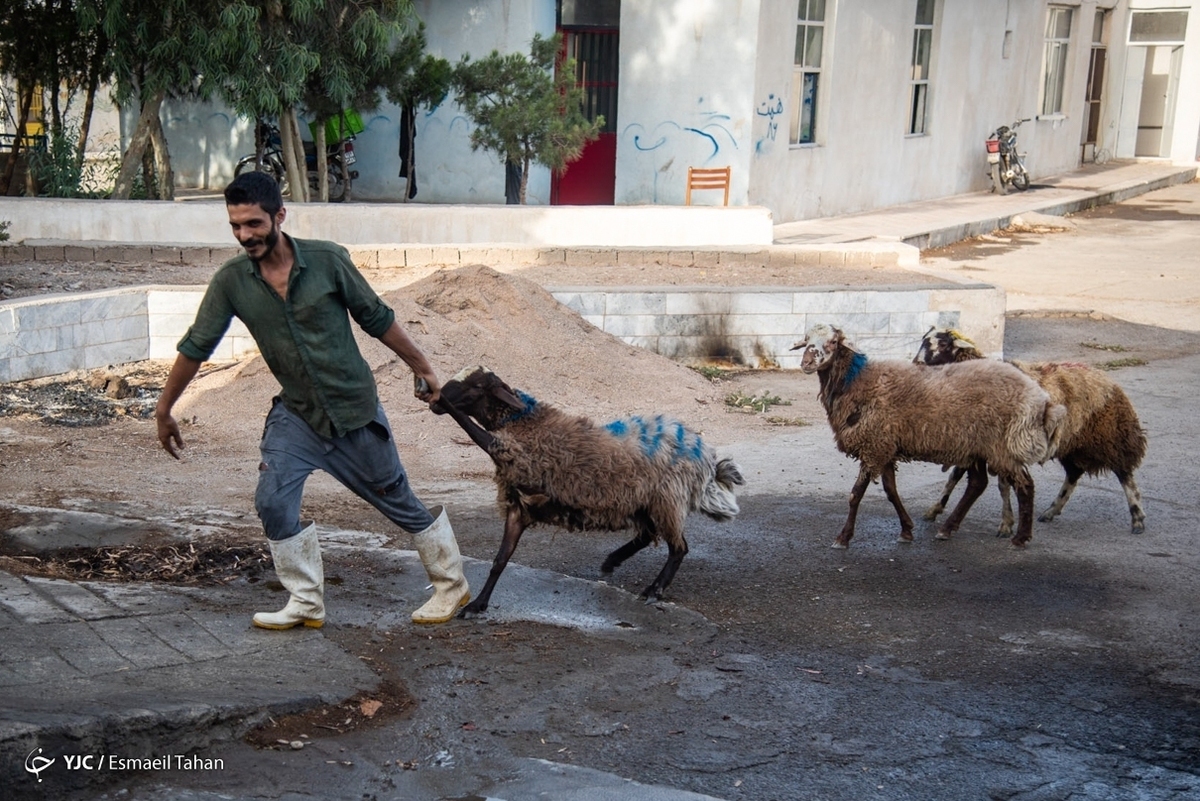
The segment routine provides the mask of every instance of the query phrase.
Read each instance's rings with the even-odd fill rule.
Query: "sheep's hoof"
[[[1145,526],[1143,522],[1137,522],[1132,525],[1131,529],[1131,533],[1135,535],[1139,535],[1143,534],[1145,530]]]
[[[1049,522],[1053,521],[1056,515],[1053,514],[1049,511],[1044,512],[1037,518],[1039,522]]]
[[[997,538],[1011,537],[1013,533],[1012,525],[1001,525],[998,529],[996,535]]]
[[[1030,539],[1018,540],[1015,536],[1010,542],[1010,548],[1017,550],[1025,550],[1027,544]]]
[[[842,550],[848,549],[848,543],[843,542],[839,540],[834,542],[831,546],[833,549],[837,549]]]
[[[935,540],[941,540],[946,541],[951,540],[953,535],[952,532],[938,531],[935,535]]]
[[[897,542],[904,544],[912,544],[914,540],[912,532],[902,532],[899,536]]]
[[[480,616],[486,611],[487,606],[477,607],[473,602],[463,607],[456,617],[460,619],[471,619]]]
[[[927,521],[933,521],[937,519],[942,510],[935,508],[931,508],[922,515],[923,519]]]

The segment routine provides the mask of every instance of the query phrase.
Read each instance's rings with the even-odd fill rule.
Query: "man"
[[[193,324],[178,345],[179,352],[156,408],[158,439],[166,451],[177,460],[184,444],[171,410],[204,361],[209,358],[235,315],[247,326],[281,388],[265,421],[255,506],[269,541],[277,575],[291,597],[281,611],[255,613],[253,625],[264,628],[321,627],[325,618],[323,568],[314,523],[299,518],[304,482],[313,471],[322,468],[414,537],[416,547],[434,589],[433,597],[411,615],[415,623],[430,624],[448,621],[470,599],[459,550],[444,508],[427,509],[414,495],[396,451],[371,370],[359,352],[349,318],[396,353],[414,371],[415,396],[430,404],[439,398],[441,384],[426,357],[395,320],[394,312],[378,297],[352,263],[346,250],[331,242],[294,239],[279,230],[287,214],[276,182],[263,172],[250,172],[237,177],[225,191],[229,223],[245,254],[226,262],[212,278]]]

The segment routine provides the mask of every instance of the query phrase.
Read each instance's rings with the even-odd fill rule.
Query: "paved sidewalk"
[[[1185,167],[1154,161],[1123,161],[1097,165],[1086,165],[1077,170],[1057,177],[1035,181],[1029,190],[1000,196],[988,191],[902,205],[857,214],[777,224],[774,231],[775,244],[824,244],[857,242],[873,239],[897,240],[923,249],[934,248],[1006,227],[1015,215],[1032,212],[1054,215],[1062,215],[1105,204],[1118,202],[1164,187],[1193,180],[1197,171],[1195,166]]]
[[[122,760],[168,758],[172,764],[153,768],[148,776],[163,784],[154,798],[231,798],[228,794],[188,793],[170,784],[180,773],[175,757],[206,757],[208,747],[240,737],[245,730],[275,716],[339,702],[361,690],[374,691],[381,678],[327,636],[339,627],[386,631],[414,631],[407,614],[428,596],[425,573],[414,551],[397,549],[379,534],[319,528],[326,560],[341,555],[372,564],[378,578],[364,587],[329,586],[330,616],[325,628],[273,632],[252,628],[249,617],[256,609],[277,608],[285,599],[266,582],[194,587],[162,584],[59,580],[18,576],[0,570],[0,792],[3,799],[45,798],[122,787],[109,756]],[[489,623],[527,621],[576,628],[592,636],[628,639],[635,643],[669,632],[671,639],[688,630],[709,637],[716,627],[684,608],[649,606],[623,590],[512,564],[506,570],[505,604],[489,610]],[[401,770],[398,761],[393,780],[404,798],[489,797],[496,801],[633,798],[651,801],[702,801],[709,796],[636,783],[611,774],[534,759],[520,759],[476,770]],[[61,545],[82,530],[81,542],[98,545],[92,531],[131,531],[139,521],[99,514],[0,505],[0,513],[30,521],[6,534],[28,540],[30,531]],[[473,586],[482,586],[491,563],[467,558],[466,573]],[[447,760],[433,743],[422,759]],[[70,768],[66,759],[89,755],[90,762]],[[491,786],[479,786],[478,772],[495,777]]]

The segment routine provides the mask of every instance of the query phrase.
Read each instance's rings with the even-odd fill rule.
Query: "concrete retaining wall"
[[[788,351],[813,324],[824,323],[840,327],[868,354],[883,357],[912,358],[923,334],[932,326],[952,326],[972,337],[986,354],[1002,353],[1005,295],[1001,289],[985,284],[961,285],[860,287],[848,292],[845,287],[759,288],[638,287],[621,289],[551,288],[555,297],[597,327],[629,343],[682,362],[724,359],[754,367],[800,368],[801,353]]]
[[[765,207],[645,206],[546,206],[378,204],[288,204],[285,229],[295,237],[333,240],[345,245],[452,244],[499,243],[540,247],[645,247],[770,245],[773,240],[773,219]],[[11,221],[10,236],[14,241],[35,240],[91,241],[130,244],[178,243],[226,246],[232,241],[222,200],[176,202],[27,198],[0,198],[0,220]]]
[[[93,369],[151,358],[174,358],[176,344],[191,324],[203,293],[203,288],[135,287],[69,295],[50,295],[0,304],[0,381],[14,381],[60,374],[79,369]],[[241,322],[235,320],[213,357],[227,361],[257,348]]]
[[[909,358],[930,325],[954,325],[976,341],[985,353],[999,354],[1002,350],[1005,298],[1002,290],[988,285],[941,285],[819,288],[730,288],[692,287],[601,289],[590,287],[549,289],[555,297],[598,327],[630,343],[684,362],[718,356],[754,366],[799,367],[799,357],[787,350],[815,322],[841,325],[869,354]],[[0,382],[23,380],[152,358],[174,359],[175,345],[190,325],[203,293],[203,287],[136,287],[72,295],[54,295],[0,303]],[[229,360],[256,349],[245,327],[236,320],[214,355],[214,360]]]
[[[466,246],[408,246],[360,244],[346,246],[353,260],[360,269],[436,266],[453,268],[469,264],[574,266],[605,265],[708,267],[755,265],[791,266],[916,267],[920,261],[917,248],[895,241],[866,241],[842,244],[805,244],[711,248],[707,247],[649,248],[625,247],[566,248],[494,245]],[[64,262],[128,264],[184,264],[204,268],[215,267],[242,252],[239,247],[177,244],[134,245],[88,241],[27,239],[20,243],[0,243],[0,261],[12,263],[37,262]],[[207,281],[208,271],[197,269],[197,283]]]

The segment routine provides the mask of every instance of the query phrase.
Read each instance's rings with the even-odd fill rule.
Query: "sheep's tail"
[[[728,521],[738,514],[740,510],[733,488],[745,484],[744,479],[737,464],[729,458],[719,460],[716,466],[713,475],[705,485],[699,506],[700,511],[718,521]]]
[[[1048,448],[1047,458],[1043,462],[1057,455],[1064,430],[1064,424],[1067,413],[1066,406],[1059,404],[1049,403],[1046,407],[1043,419],[1043,427],[1046,433]]]

